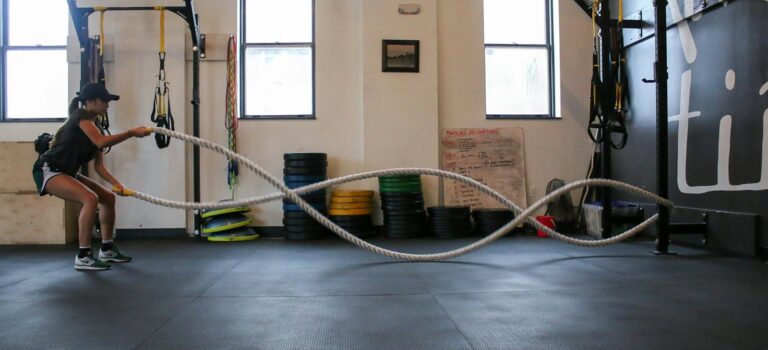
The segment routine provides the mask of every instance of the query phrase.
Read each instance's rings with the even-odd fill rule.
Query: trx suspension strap
[[[612,77],[615,81],[614,105],[611,112],[611,117],[606,128],[609,134],[609,142],[614,149],[622,149],[626,144],[628,135],[625,122],[626,112],[624,109],[624,95],[629,96],[629,92],[626,85],[627,81],[625,65],[623,31],[623,0],[619,0],[618,27],[613,38],[612,43],[613,48],[612,53]],[[619,134],[619,140],[615,141],[611,134]]]
[[[171,110],[169,88],[169,83],[165,81],[166,76],[165,69],[165,59],[166,55],[164,42],[165,22],[165,7],[156,7],[155,9],[160,11],[160,43],[158,80],[155,89],[155,93],[151,117],[151,121],[155,123],[157,127],[174,130],[174,121]],[[168,147],[170,141],[170,137],[155,132],[156,145],[161,149]]]
[[[225,124],[228,134],[228,148],[235,153],[237,152],[237,129],[238,123],[236,105],[236,44],[234,36],[230,36],[228,43],[227,58],[227,79],[226,102],[226,109]],[[227,168],[227,182],[232,193],[231,199],[234,200],[239,171],[237,161],[230,158]]]
[[[602,101],[600,99],[601,89],[600,68],[598,54],[598,39],[596,27],[596,16],[598,4],[598,0],[593,0],[592,11],[593,41],[592,74],[590,96],[590,119],[588,127],[588,134],[591,140],[595,143],[601,143],[603,139],[605,124],[605,120],[601,106]]]
[[[90,39],[91,41],[89,56],[89,83],[95,83],[106,84],[103,60],[105,38],[104,31],[104,16],[106,11],[106,7],[95,7],[94,9],[99,12],[100,18],[99,22],[100,24],[99,36],[98,41],[95,39]],[[110,124],[108,113],[107,111],[102,115],[97,116],[95,122],[98,128],[101,130],[102,134],[111,135],[109,130]],[[103,153],[109,153],[111,146],[103,149]]]

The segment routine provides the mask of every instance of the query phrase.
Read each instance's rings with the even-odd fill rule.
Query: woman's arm
[[[150,133],[149,129],[142,127],[137,127],[124,132],[113,135],[103,135],[93,121],[87,120],[81,120],[79,124],[80,127],[89,139],[100,149],[113,146],[122,142],[132,137],[144,137]]]
[[[122,189],[124,187],[109,171],[104,165],[103,160],[104,156],[103,152],[98,152],[94,162],[94,169],[99,176],[103,179],[111,184],[114,188],[118,188]]]

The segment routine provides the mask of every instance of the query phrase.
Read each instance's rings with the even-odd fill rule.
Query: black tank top
[[[47,162],[50,168],[55,171],[61,171],[72,176],[75,176],[79,168],[95,158],[100,149],[92,142],[82,130],[79,125],[81,120],[95,120],[95,115],[83,109],[76,109],[70,116],[63,126],[57,131],[50,149],[41,156],[41,159]]]

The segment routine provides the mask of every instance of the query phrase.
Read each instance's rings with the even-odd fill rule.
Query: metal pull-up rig
[[[193,95],[191,103],[193,107],[193,135],[198,138],[200,134],[200,87],[199,72],[200,58],[205,56],[205,49],[204,36],[199,32],[198,19],[192,0],[184,0],[184,6],[162,6],[162,9],[176,14],[187,23],[190,31],[193,47],[193,87],[192,91]],[[67,0],[70,14],[79,41],[81,61],[80,80],[80,87],[89,81],[91,47],[92,43],[89,37],[89,28],[88,19],[90,15],[96,12],[115,11],[157,11],[159,6],[127,7],[77,7],[77,0]],[[199,202],[201,198],[200,183],[200,149],[196,144],[193,148],[193,171],[194,201]],[[200,238],[200,228],[202,223],[199,211],[195,210],[194,215],[194,232],[196,237]]]

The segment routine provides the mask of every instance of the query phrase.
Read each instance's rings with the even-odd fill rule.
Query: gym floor
[[[324,349],[765,349],[768,344],[768,266],[757,260],[674,246],[680,256],[652,256],[653,241],[640,240],[599,248],[583,248],[537,237],[504,238],[487,247],[447,262],[413,263],[396,261],[370,253],[338,239],[295,243],[279,239],[237,243],[209,244],[186,240],[122,240],[119,247],[136,259],[103,272],[78,272],[73,269],[75,246],[0,246],[0,348],[163,349],[181,348]],[[377,245],[408,252],[438,252],[467,244],[473,240],[396,240],[374,239]]]

